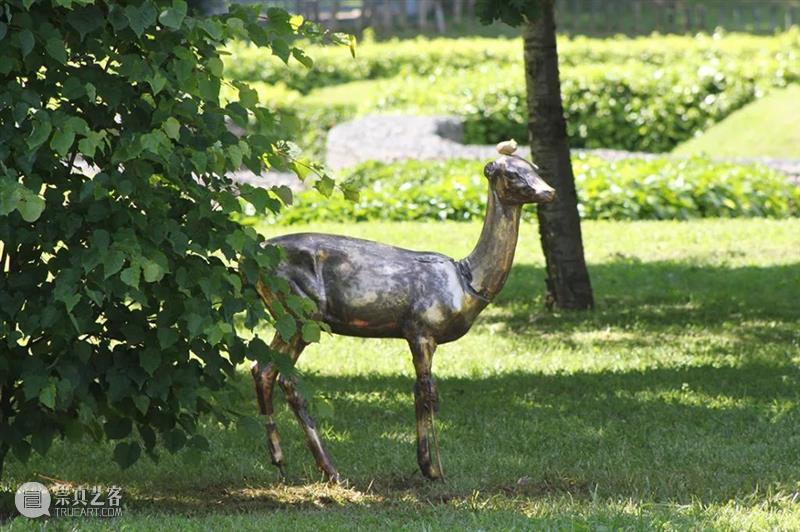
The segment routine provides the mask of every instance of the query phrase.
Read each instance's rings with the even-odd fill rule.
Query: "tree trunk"
[[[383,0],[380,5],[381,17],[381,22],[382,28],[388,32],[388,31],[392,29],[392,21],[394,13],[393,14],[394,7],[391,1],[387,0]]]
[[[417,4],[418,28],[421,31],[427,30],[428,26],[428,12],[430,8],[430,0],[418,0]]]
[[[543,173],[542,177],[557,191],[554,203],[538,206],[538,215],[540,236],[547,267],[547,303],[565,309],[587,309],[593,307],[592,289],[584,257],[579,212],[560,91],[553,0],[541,0],[542,9],[537,20],[527,23],[524,30],[524,54],[526,75],[529,137],[532,157]]]
[[[341,1],[339,0],[333,0],[331,8],[331,13],[329,21],[329,28],[334,31],[338,30],[338,20],[337,16],[341,6],[340,7]]]
[[[435,0],[434,7],[435,19],[437,32],[440,34],[444,34],[446,31],[446,26],[444,14],[444,10],[442,0]]]
[[[463,19],[463,4],[464,0],[453,0],[453,20],[454,24],[460,25]]]

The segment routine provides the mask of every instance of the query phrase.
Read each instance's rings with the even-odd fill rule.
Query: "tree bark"
[[[430,9],[430,0],[419,0],[417,4],[418,29],[421,31],[428,30],[428,12]]]
[[[463,6],[464,0],[453,0],[453,22],[456,24],[461,24],[463,19],[464,4]]]
[[[337,16],[341,6],[341,0],[333,0],[331,8],[331,13],[329,23],[329,28],[335,32],[338,28],[338,20]]]
[[[434,10],[437,33],[444,34],[446,31],[446,25],[444,13],[444,8],[441,0],[434,0]]]
[[[527,93],[529,140],[534,161],[542,170],[542,177],[557,191],[554,203],[538,206],[539,231],[547,269],[547,305],[567,309],[587,309],[593,307],[592,289],[585,261],[576,193],[560,90],[553,0],[541,0],[542,8],[538,19],[526,23],[523,35]]]

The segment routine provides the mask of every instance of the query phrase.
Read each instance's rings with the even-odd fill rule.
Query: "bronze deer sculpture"
[[[528,203],[545,203],[554,200],[555,191],[542,180],[535,165],[513,154],[515,142],[498,144],[502,156],[485,166],[484,173],[489,182],[487,210],[479,241],[468,257],[457,261],[439,253],[413,251],[371,241],[334,235],[311,233],[290,234],[271,239],[266,243],[284,248],[285,256],[274,274],[287,280],[293,292],[314,302],[317,309],[315,318],[327,324],[334,334],[373,338],[400,338],[408,341],[416,374],[415,399],[418,462],[423,475],[432,480],[443,477],[432,414],[438,410],[438,394],[431,372],[432,358],[437,345],[456,340],[467,332],[478,315],[502,288],[511,268],[516,247],[522,206]],[[274,384],[277,380],[305,435],[318,467],[331,482],[339,482],[339,475],[325,450],[304,398],[298,392],[293,379],[281,376],[273,363],[255,363],[252,370],[260,411],[266,418],[267,441],[273,464],[284,474],[282,450],[273,415],[272,397]],[[306,345],[299,332],[287,342],[276,334],[271,348],[287,355],[294,364]],[[255,287],[269,309],[275,300],[262,282]]]

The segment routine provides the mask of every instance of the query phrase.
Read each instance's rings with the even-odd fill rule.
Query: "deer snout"
[[[550,203],[556,198],[556,190],[549,185],[540,178],[536,177],[531,184],[531,201],[535,203]]]
[[[545,184],[544,186],[537,189],[535,189],[535,203],[549,203],[555,200],[556,194],[555,189]]]

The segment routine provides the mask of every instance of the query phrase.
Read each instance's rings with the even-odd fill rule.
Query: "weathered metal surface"
[[[329,234],[303,233],[280,236],[266,242],[284,248],[286,255],[275,274],[286,279],[294,292],[315,302],[318,310],[316,318],[328,324],[334,333],[348,336],[405,338],[409,343],[417,376],[415,391],[418,443],[418,460],[422,473],[433,480],[442,476],[438,447],[430,448],[433,417],[438,398],[431,371],[432,356],[437,345],[458,339],[467,332],[478,315],[500,291],[511,269],[517,240],[522,205],[552,201],[556,193],[539,176],[537,167],[518,156],[507,154],[486,165],[484,173],[490,183],[487,211],[481,235],[473,251],[462,260],[455,260],[439,253],[414,251],[371,241]],[[277,372],[271,365],[257,366],[253,370],[261,413],[267,417],[268,440],[273,462],[282,469],[282,455],[272,413],[272,389]],[[319,467],[333,480],[339,479],[301,398],[290,382],[289,388],[281,381]],[[294,361],[305,346],[299,336],[286,343],[276,337],[273,347],[284,352]],[[274,300],[262,284],[258,292],[269,307]],[[505,143],[499,148],[508,154],[510,145]],[[431,454],[437,455],[435,464],[431,459]]]

